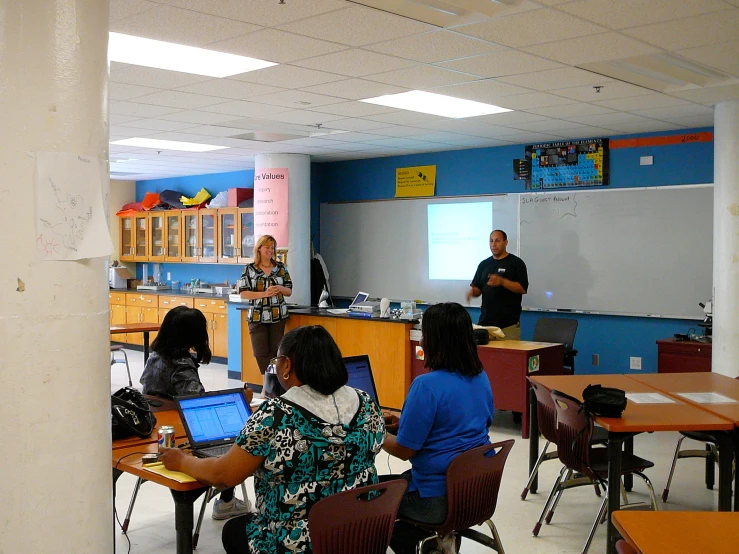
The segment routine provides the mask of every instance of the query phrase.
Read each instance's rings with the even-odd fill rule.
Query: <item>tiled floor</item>
[[[540,491],[525,501],[519,499],[527,478],[528,456],[528,441],[521,439],[519,428],[513,424],[510,413],[498,412],[491,433],[491,441],[515,438],[516,443],[508,459],[494,520],[507,554],[551,554],[580,552],[599,505],[599,500],[589,486],[565,491],[552,524],[543,527],[538,538],[532,537],[531,532],[551,486],[560,468],[557,461],[545,462],[540,472]],[[128,531],[131,553],[162,554],[175,552],[174,507],[169,490],[147,482],[141,487]],[[718,492],[705,489],[703,482],[703,460],[687,459],[679,462],[667,505],[660,502],[660,510],[715,510]],[[656,467],[647,472],[659,497],[664,487],[678,434],[674,433],[641,434],[635,438],[635,453],[654,462]],[[223,552],[220,541],[220,533],[223,523],[210,519],[211,507],[207,507],[197,552],[207,554]],[[239,386],[241,382],[227,379],[227,368],[220,363],[200,367],[201,378],[207,391]],[[125,515],[135,479],[125,473],[118,481],[116,507],[121,521]],[[379,473],[402,472],[409,464],[390,457],[383,452],[376,458]],[[142,370],[143,353],[128,350],[134,383],[139,389],[138,379]],[[124,365],[112,366],[112,392],[128,384]],[[605,526],[600,526],[590,550],[592,554],[605,552]],[[636,478],[634,492],[629,495],[631,501],[648,499],[643,483]],[[474,543],[463,541],[461,553],[476,554],[490,551]],[[127,553],[129,546],[126,537],[116,528],[117,553]],[[253,500],[253,486],[250,478],[246,487]],[[200,499],[195,506],[199,511]]]

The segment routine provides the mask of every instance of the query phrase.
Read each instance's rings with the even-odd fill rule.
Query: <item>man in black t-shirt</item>
[[[522,295],[526,293],[529,285],[526,266],[520,258],[507,252],[508,241],[506,233],[501,230],[494,230],[490,236],[490,248],[493,255],[480,263],[466,295],[468,304],[472,297],[482,296],[481,313],[478,325],[500,327],[507,339],[520,340],[521,336],[520,325],[520,315],[522,308]]]

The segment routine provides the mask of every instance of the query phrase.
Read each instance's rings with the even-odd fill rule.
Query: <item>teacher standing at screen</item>
[[[275,357],[284,333],[285,324],[289,314],[285,298],[291,296],[293,286],[288,270],[284,264],[275,260],[276,240],[271,235],[262,235],[254,246],[254,262],[246,265],[238,284],[238,288],[240,296],[251,301],[252,307],[248,312],[249,332],[254,356],[261,374],[264,376],[264,385],[263,394],[270,397],[279,396],[284,392],[275,375],[266,371],[271,359]]]
[[[468,304],[472,297],[482,296],[481,311],[479,325],[500,327],[508,340],[521,340],[520,317],[522,309],[522,297],[527,291],[529,285],[526,266],[523,260],[507,251],[507,234],[501,230],[495,230],[490,234],[489,243],[492,255],[480,263],[466,295]]]

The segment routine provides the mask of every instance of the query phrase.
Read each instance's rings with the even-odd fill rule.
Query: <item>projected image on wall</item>
[[[454,280],[471,281],[479,263],[491,255],[489,247],[489,234],[494,229],[492,202],[477,202],[471,203],[428,204],[428,238],[429,280]]]

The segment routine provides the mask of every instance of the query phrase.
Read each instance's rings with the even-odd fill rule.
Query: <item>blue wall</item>
[[[436,196],[453,196],[524,192],[524,183],[513,179],[512,160],[523,156],[523,146],[507,146],[330,163],[313,163],[311,169],[311,233],[315,247],[320,251],[320,203],[333,201],[372,200],[393,198],[395,193],[395,168],[416,165],[437,165]],[[576,361],[577,373],[629,373],[629,356],[642,357],[642,372],[656,372],[657,354],[655,340],[696,327],[696,321],[597,315],[566,315],[580,321],[575,346],[580,352]],[[689,143],[666,146],[611,149],[610,168],[610,188],[618,188],[707,183],[713,183],[713,143]],[[137,182],[136,198],[141,201],[146,191],[178,190],[191,197],[203,186],[214,196],[222,190],[234,187],[253,187],[254,170],[228,173]],[[227,281],[233,283],[240,275],[242,267],[213,264],[161,264],[164,278],[169,271],[173,280],[186,281],[194,277],[211,283]],[[522,316],[522,334],[524,339],[532,338],[535,322],[542,314],[525,312]],[[235,356],[230,343],[237,339],[236,325],[229,325],[229,357]],[[648,155],[654,156],[654,166],[639,166],[639,157]],[[591,355],[598,353],[601,365],[591,366]],[[479,310],[473,308],[469,310],[475,322],[479,316]],[[672,132],[635,136],[640,137],[676,134]],[[229,309],[229,321],[238,315]],[[138,264],[137,272],[140,277],[142,264]],[[694,131],[712,131],[708,128]],[[558,317],[555,313],[546,317]]]

